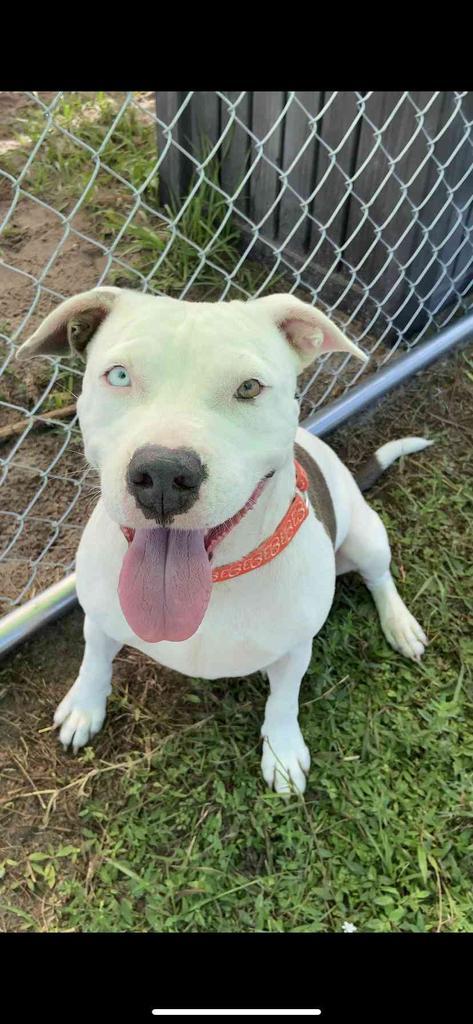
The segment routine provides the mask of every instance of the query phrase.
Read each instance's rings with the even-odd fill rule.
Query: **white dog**
[[[54,714],[62,743],[78,751],[103,725],[115,654],[126,644],[139,649],[163,665],[194,678],[240,677],[261,670],[268,675],[270,689],[263,726],[262,772],[267,784],[279,791],[304,790],[311,757],[298,725],[298,693],[311,658],[312,641],[330,613],[337,574],[357,569],[373,595],[386,639],[397,651],[417,661],[425,650],[426,635],[401,600],[390,572],[390,549],[384,525],[365,501],[355,479],[326,444],[298,426],[297,374],[323,352],[340,351],[367,358],[322,312],[286,293],[243,302],[194,303],[102,286],[63,302],[19,350],[20,355],[82,353],[88,357],[78,410],[87,461],[99,472],[102,496],[85,529],[77,555],[77,593],[85,615],[85,653],[78,677]],[[386,443],[366,467],[365,480],[371,482],[400,454],[417,451],[430,443],[418,437]]]

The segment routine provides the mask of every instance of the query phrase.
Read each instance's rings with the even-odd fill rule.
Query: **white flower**
[[[357,929],[355,925],[349,922],[345,921],[342,926],[342,928],[343,932],[348,933],[353,933],[357,931]]]

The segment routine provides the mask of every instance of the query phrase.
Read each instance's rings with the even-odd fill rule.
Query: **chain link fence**
[[[0,461],[2,548],[0,555],[0,595],[4,613],[70,572],[80,533],[98,495],[97,482],[83,461],[74,405],[82,374],[79,363],[51,359],[15,364],[15,350],[53,306],[67,296],[99,284],[118,284],[179,298],[225,300],[288,290],[324,309],[371,357],[365,369],[346,356],[323,357],[300,378],[301,417],[351,390],[362,374],[369,376],[469,310],[472,279],[473,168],[472,93],[393,93],[173,93],[109,94],[0,93],[2,120],[0,143]]]

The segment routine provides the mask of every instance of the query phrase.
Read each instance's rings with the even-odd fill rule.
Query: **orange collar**
[[[309,484],[305,471],[295,459],[296,479],[296,486],[301,493],[296,494],[287,512],[271,536],[263,541],[259,546],[241,559],[213,569],[212,574],[213,583],[223,582],[245,574],[268,563],[285,549],[309,514],[309,505],[307,493]]]

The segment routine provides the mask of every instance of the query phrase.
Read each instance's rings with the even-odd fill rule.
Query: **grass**
[[[30,193],[52,202],[57,210],[63,213],[69,212],[87,187],[91,186],[90,199],[97,204],[101,185],[113,180],[94,178],[94,154],[103,145],[105,137],[115,122],[119,106],[116,100],[103,92],[88,94],[64,93],[54,108],[50,122],[39,150],[23,179],[23,187]],[[122,118],[117,121],[110,140],[100,151],[100,160],[118,175],[125,170],[124,181],[125,187],[138,188],[151,173],[156,160],[156,141],[152,121],[143,120],[134,106],[128,106]],[[33,105],[25,108],[18,120],[17,141],[21,144],[4,162],[5,169],[15,174],[23,167],[34,146],[40,141],[47,126],[47,116],[42,107]],[[156,189],[156,182],[147,189],[150,197]]]
[[[115,256],[126,261],[128,268],[118,264],[111,269],[105,283],[139,288],[143,276],[150,276],[149,290],[178,296],[195,273],[197,277],[187,297],[197,299],[219,298],[226,280],[225,271],[231,272],[240,259],[240,235],[228,213],[227,203],[217,190],[219,172],[217,159],[207,164],[204,178],[195,192],[196,178],[189,185],[189,202],[181,216],[182,200],[162,209],[159,198],[159,176],[155,170],[157,158],[156,121],[139,106],[127,105],[119,115],[122,97],[103,93],[65,93],[55,108],[44,139],[22,181],[22,187],[64,214],[70,214],[80,200],[89,220],[93,236],[109,247],[113,245]],[[19,121],[16,135],[19,147],[3,159],[5,170],[16,176],[23,170],[27,158],[43,135],[47,122],[42,108],[27,107]],[[235,276],[227,297],[241,297],[241,288],[254,292],[267,277],[267,269],[252,261],[246,260]],[[210,151],[210,144],[203,138],[200,159],[204,162]],[[133,212],[137,189],[145,205]],[[274,275],[269,290],[277,288],[282,275]],[[15,234],[15,227],[9,227],[5,239]],[[98,151],[100,159],[98,174],[95,155]],[[201,250],[206,252],[206,262],[202,261]]]
[[[392,541],[394,571],[403,597],[426,629],[431,641],[421,667],[401,659],[384,642],[370,597],[356,577],[341,581],[330,617],[314,644],[312,661],[302,689],[300,721],[313,757],[307,796],[286,801],[266,791],[259,773],[259,732],[267,686],[260,677],[214,683],[184,679],[127,650],[116,659],[115,684],[104,731],[77,759],[63,753],[49,727],[53,709],[77,673],[82,649],[79,611],[43,633],[2,666],[0,684],[4,697],[1,754],[4,793],[0,911],[3,929],[26,931],[340,931],[345,920],[368,932],[463,932],[472,931],[472,757],[471,522],[472,482],[471,354],[466,350],[432,368],[330,439],[351,468],[382,441],[411,432],[436,438],[435,447],[392,468],[369,498],[382,515]]]

